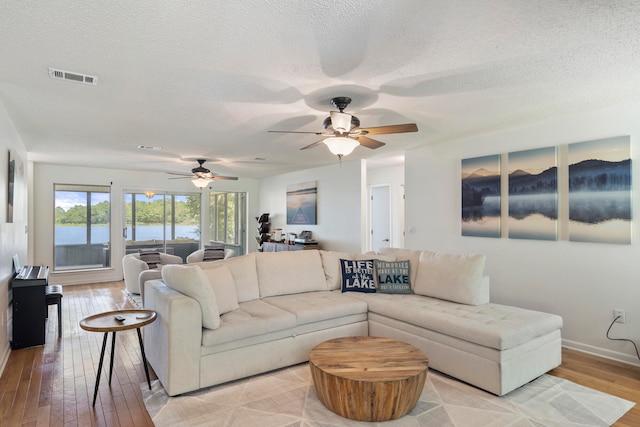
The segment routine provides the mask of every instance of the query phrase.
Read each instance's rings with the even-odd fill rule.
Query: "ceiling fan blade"
[[[225,176],[215,175],[211,177],[211,179],[218,180],[238,180],[238,177]]]
[[[360,144],[362,146],[372,149],[377,149],[387,144],[384,143],[361,135],[355,138]]]
[[[321,135],[324,133],[320,132],[301,131],[286,131],[274,130],[270,130],[267,132],[276,133],[291,133],[306,134],[310,134]]]
[[[360,129],[360,133],[366,135],[372,135],[389,134],[398,133],[417,132],[418,130],[417,126],[414,122],[409,124],[391,125],[385,126],[362,128]]]
[[[184,177],[190,177],[194,175],[190,174],[180,173],[170,172],[166,172],[167,174],[176,175]]]
[[[301,148],[300,150],[303,150],[315,147],[324,142],[323,141],[322,139],[311,144]]]
[[[186,179],[193,178],[193,176],[191,175],[187,176],[184,176],[172,178],[168,178],[169,180],[180,179]]]

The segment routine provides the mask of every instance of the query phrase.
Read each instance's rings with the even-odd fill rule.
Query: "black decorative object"
[[[263,213],[260,217],[256,217],[257,223],[258,221],[258,226],[257,230],[260,236],[256,236],[256,241],[260,247],[264,242],[268,242],[270,239],[270,234],[269,236],[270,228],[269,213]],[[261,248],[258,249],[261,250]]]

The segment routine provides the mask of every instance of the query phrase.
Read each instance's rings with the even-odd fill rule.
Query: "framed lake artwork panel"
[[[8,157],[8,165],[7,208],[6,214],[7,222],[11,223],[22,220],[22,212],[24,204],[24,194],[20,191],[16,191],[17,188],[22,188],[24,177],[24,165],[21,159],[13,150],[9,150]]]
[[[508,238],[546,240],[557,240],[558,213],[557,168],[556,146],[508,153],[508,205],[509,209]]]
[[[499,238],[501,234],[501,192],[500,154],[487,156],[465,159],[461,159],[461,172],[462,200],[461,217],[462,221],[461,232],[463,236],[492,237]]]
[[[621,136],[611,138],[568,144],[569,184],[569,213],[568,232],[570,241],[623,244],[631,244],[632,196],[632,174],[630,152],[630,136]]]
[[[286,199],[287,224],[293,225],[298,224],[302,225],[317,224],[317,181],[311,181],[287,186]]]

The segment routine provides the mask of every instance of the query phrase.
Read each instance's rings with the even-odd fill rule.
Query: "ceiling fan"
[[[351,103],[351,98],[347,97],[336,97],[331,99],[331,104],[336,107],[340,111],[331,111],[329,116],[323,122],[324,132],[285,131],[273,130],[268,132],[311,134],[319,135],[327,137],[323,139],[301,148],[301,150],[309,149],[324,143],[328,146],[331,152],[341,158],[345,155],[349,154],[359,145],[372,149],[376,149],[385,145],[384,143],[369,137],[369,135],[374,135],[413,132],[418,132],[416,123],[383,126],[364,128],[360,128],[360,120],[355,116],[344,112],[344,109]]]
[[[172,172],[167,172],[168,174],[175,175],[179,175],[179,177],[168,179],[181,179],[190,178],[193,184],[197,187],[202,188],[207,186],[211,181],[216,180],[238,180],[238,178],[229,176],[223,176],[213,173],[202,165],[206,162],[206,159],[197,159],[199,166],[191,169],[191,174],[176,173]]]

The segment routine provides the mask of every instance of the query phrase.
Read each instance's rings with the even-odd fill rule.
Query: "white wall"
[[[367,173],[368,195],[367,199],[370,206],[371,187],[389,185],[389,192],[391,219],[391,226],[390,247],[404,247],[405,243],[404,236],[404,165],[393,166],[367,169]],[[367,216],[367,248],[371,247],[370,237],[371,223],[370,212]],[[370,208],[366,210],[369,212]]]
[[[462,237],[460,231],[461,192],[460,177],[460,159],[558,145],[622,135],[631,135],[634,190],[635,195],[640,187],[640,166],[637,161],[640,150],[640,103],[546,121],[523,127],[420,148],[407,152],[405,165],[406,215],[406,247],[448,252],[487,253],[487,272],[491,278],[491,301],[560,314],[564,319],[563,337],[565,345],[604,356],[639,364],[632,344],[607,340],[605,333],[613,317],[613,308],[625,309],[627,324],[615,324],[611,336],[631,339],[640,344],[640,240],[635,236],[640,218],[640,197],[635,197],[633,203],[633,237],[631,245],[596,244],[561,241],[551,242],[528,240]]]
[[[361,161],[343,161],[341,167],[337,161],[334,165],[280,175],[262,179],[260,186],[260,210],[264,213],[270,213],[271,229],[280,227],[285,232],[298,233],[303,230],[311,230],[314,239],[318,240],[322,249],[349,252],[362,252],[364,247],[363,239],[366,222],[363,217],[365,211],[363,207],[366,191],[366,175]],[[317,225],[286,225],[286,186],[317,180]],[[257,224],[252,229],[257,236]]]
[[[9,314],[8,305],[8,287],[13,275],[13,269],[12,258],[14,254],[18,254],[23,265],[27,260],[27,219],[28,183],[29,175],[27,153],[21,139],[16,130],[3,105],[0,102],[0,372],[2,372],[10,352],[9,338],[7,328]],[[22,179],[15,181],[20,183],[15,189],[14,222],[7,223],[7,198],[9,149],[22,160],[25,171]]]
[[[113,249],[111,268],[63,273],[50,273],[50,282],[68,284],[95,283],[122,279],[122,270],[121,259],[124,253],[122,231],[124,224],[124,191],[141,190],[159,191],[168,190],[178,191],[199,192],[189,180],[169,180],[166,174],[158,172],[141,172],[127,170],[64,166],[38,163],[34,165],[33,190],[33,213],[30,217],[30,227],[33,241],[29,243],[29,258],[31,263],[53,266],[54,238],[54,202],[53,185],[57,184],[112,185],[111,212],[111,236]],[[215,191],[244,191],[248,193],[249,219],[258,213],[258,181],[253,179],[240,179],[236,181],[217,181],[212,184]],[[203,190],[204,203],[208,202],[208,189]],[[249,236],[249,249],[254,248],[253,238]],[[203,224],[206,228],[207,218],[203,218]],[[249,235],[253,223],[249,222]]]

